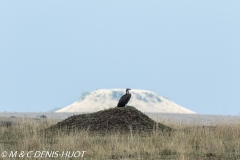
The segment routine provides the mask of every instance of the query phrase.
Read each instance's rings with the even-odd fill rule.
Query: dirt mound
[[[135,132],[146,132],[151,131],[156,128],[169,131],[171,128],[159,123],[157,123],[137,109],[131,106],[125,106],[127,107],[123,107],[119,108],[117,107],[104,110],[93,113],[76,115],[70,117],[66,119],[47,129],[46,131],[65,131],[69,133],[69,132],[79,130],[84,130],[89,132],[90,133],[106,133],[112,132],[129,133],[130,131]]]

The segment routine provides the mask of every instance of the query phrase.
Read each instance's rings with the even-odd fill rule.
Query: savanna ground
[[[22,150],[25,153],[31,151],[31,158],[17,156],[14,158],[3,157],[0,155],[0,159],[104,159],[148,159],[152,160],[169,159],[190,159],[240,159],[240,123],[226,124],[217,124],[211,127],[207,126],[203,127],[202,125],[196,124],[173,123],[159,120],[162,123],[175,129],[177,129],[168,133],[155,129],[149,134],[142,135],[129,133],[127,134],[122,134],[116,133],[101,135],[92,135],[87,132],[89,131],[80,131],[73,133],[67,134],[59,132],[49,137],[39,133],[40,130],[47,128],[59,122],[56,120],[44,118],[40,120],[36,120],[25,118],[15,118],[15,123],[3,125],[4,123],[0,126],[0,154],[5,150],[8,154],[12,151],[17,151],[19,154]],[[59,151],[59,153],[66,151],[72,152],[77,151],[85,151],[83,158],[81,156],[77,158],[71,157],[48,157],[44,158],[34,157],[35,151]]]

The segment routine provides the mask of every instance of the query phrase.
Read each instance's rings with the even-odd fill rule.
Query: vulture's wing
[[[118,103],[117,107],[122,107],[124,99],[124,94],[120,99]]]

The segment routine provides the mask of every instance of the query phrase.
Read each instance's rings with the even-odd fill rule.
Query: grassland
[[[124,159],[150,159],[154,160],[167,159],[190,159],[240,159],[240,123],[226,124],[217,124],[214,126],[202,126],[198,124],[188,125],[181,122],[177,123],[165,122],[160,120],[158,121],[176,130],[167,133],[156,128],[149,134],[142,135],[130,132],[126,134],[121,134],[116,132],[103,135],[91,135],[87,130],[83,130],[66,134],[65,132],[54,133],[51,137],[47,137],[43,134],[39,134],[39,131],[50,127],[58,122],[57,120],[45,119],[37,121],[25,118],[21,118],[16,120],[14,124],[10,125],[4,125],[0,126],[0,153],[6,150],[9,154],[11,151],[26,152],[33,151],[33,153],[37,151],[86,151],[83,158],[71,158],[65,157],[49,158],[41,158],[44,159]],[[0,159],[26,159],[21,157],[9,158],[1,158],[0,154]],[[30,159],[41,159],[33,157]]]

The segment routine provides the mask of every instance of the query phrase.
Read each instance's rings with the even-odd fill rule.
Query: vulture
[[[131,97],[131,93],[130,95],[129,90],[132,90],[128,88],[126,90],[126,94],[121,97],[118,103],[117,107],[123,107],[127,104]]]

